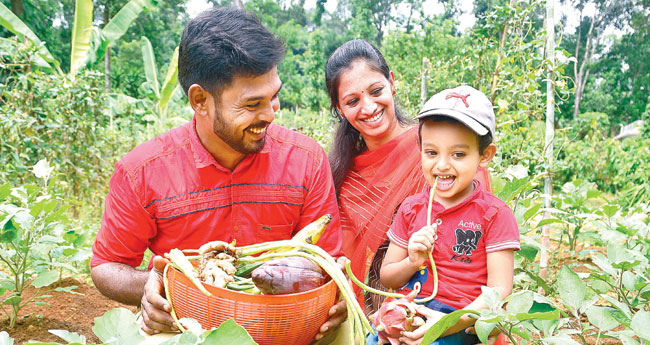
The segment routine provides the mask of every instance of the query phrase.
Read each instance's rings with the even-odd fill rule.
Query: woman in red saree
[[[417,127],[409,118],[402,115],[394,101],[395,88],[393,74],[381,53],[375,46],[365,40],[353,40],[345,43],[333,52],[326,64],[326,85],[330,98],[332,115],[340,121],[329,157],[338,198],[343,234],[343,249],[346,257],[350,258],[352,270],[356,277],[376,288],[385,289],[379,281],[379,270],[388,244],[386,235],[395,213],[404,199],[408,196],[422,191],[427,185],[422,174],[419,148],[417,142]],[[364,303],[367,314],[377,310],[383,298],[374,294],[363,295],[357,288],[359,302]],[[480,170],[476,177],[487,190],[491,190],[487,170]]]

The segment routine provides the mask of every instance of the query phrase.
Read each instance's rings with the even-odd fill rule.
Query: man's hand
[[[330,308],[329,313],[329,317],[327,321],[320,327],[319,331],[313,340],[318,341],[326,337],[333,337],[334,332],[338,329],[341,324],[346,320],[347,316],[347,308],[346,303],[344,299],[343,299]],[[344,257],[340,257],[336,260],[341,269],[345,272],[345,263],[348,259]]]
[[[149,274],[149,277],[144,287],[144,293],[141,302],[141,309],[144,322],[141,329],[148,334],[156,334],[162,332],[172,332],[178,330],[170,314],[171,306],[167,300],[163,296],[163,277],[162,273],[168,260],[160,256],[153,257],[153,267]]]

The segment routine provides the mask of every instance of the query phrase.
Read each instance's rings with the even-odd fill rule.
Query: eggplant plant
[[[67,218],[64,214],[67,208],[61,207],[59,198],[51,194],[51,187],[48,183],[53,170],[46,161],[42,160],[33,167],[34,174],[43,182],[39,185],[29,184],[18,187],[12,187],[7,184],[0,186],[0,262],[9,273],[0,273],[0,296],[4,295],[0,309],[9,317],[9,327],[13,328],[17,322],[19,310],[29,303],[44,304],[39,300],[50,296],[40,294],[41,289],[50,285],[58,280],[60,276],[59,271],[51,268],[35,248],[48,245],[55,230],[66,226]],[[32,285],[36,291],[30,296],[25,296],[25,290],[28,285]]]

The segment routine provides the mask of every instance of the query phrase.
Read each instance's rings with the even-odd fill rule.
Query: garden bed
[[[62,339],[48,332],[48,330],[61,329],[77,333],[86,337],[88,343],[100,343],[99,339],[93,334],[92,328],[94,324],[94,318],[102,315],[107,311],[117,307],[125,307],[134,312],[136,308],[113,301],[104,296],[93,286],[72,278],[66,278],[42,290],[40,294],[53,296],[41,300],[49,304],[42,306],[29,304],[20,311],[18,323],[14,329],[8,329],[8,320],[5,314],[0,314],[0,330],[6,330],[15,341],[16,345],[22,344],[30,340],[64,342]],[[78,286],[74,290],[82,295],[55,291],[55,287],[67,287],[70,286]],[[31,287],[25,291],[25,296],[31,296],[35,290]]]

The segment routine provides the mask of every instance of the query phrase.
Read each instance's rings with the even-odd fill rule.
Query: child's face
[[[474,189],[472,182],[479,166],[487,166],[497,148],[492,144],[485,149],[483,154],[479,153],[477,134],[467,127],[460,123],[443,121],[441,122],[425,121],[421,129],[421,157],[424,176],[432,187],[437,176],[438,182],[434,199],[447,208],[458,204],[472,193]]]

